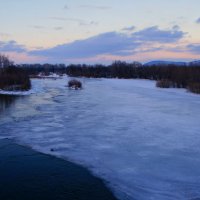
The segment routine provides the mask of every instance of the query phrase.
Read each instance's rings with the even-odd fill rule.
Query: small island
[[[72,89],[79,90],[77,89],[82,89],[82,83],[79,81],[75,79],[71,80],[68,82],[68,87]]]

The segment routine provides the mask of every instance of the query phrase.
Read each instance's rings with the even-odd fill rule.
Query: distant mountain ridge
[[[193,66],[200,65],[200,60],[189,62],[184,62],[168,61],[164,61],[161,60],[157,61],[152,61],[144,64],[144,66],[159,66],[161,65],[166,66],[170,65],[183,66]]]
[[[200,60],[195,61],[189,62],[189,65],[195,65],[193,66],[197,65],[200,65]]]

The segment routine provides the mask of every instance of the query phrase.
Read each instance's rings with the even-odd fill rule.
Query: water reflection
[[[14,104],[18,97],[17,96],[5,95],[0,95],[0,113],[1,113],[6,109],[13,105],[14,105]]]

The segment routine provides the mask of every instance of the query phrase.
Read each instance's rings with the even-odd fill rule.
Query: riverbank
[[[105,186],[101,180],[91,175],[89,171],[84,168],[69,162],[50,156],[36,152],[26,147],[21,146],[14,143],[10,140],[0,140],[0,199],[9,200],[46,200],[91,200],[117,200]]]

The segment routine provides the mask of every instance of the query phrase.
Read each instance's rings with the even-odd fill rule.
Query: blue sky
[[[0,33],[0,52],[8,55],[18,63],[27,62],[78,63],[86,62],[89,63],[108,63],[119,59],[129,61],[137,60],[143,62],[151,60],[188,60],[200,59],[200,15],[199,11],[200,5],[200,0],[170,0],[166,1],[162,0],[100,0],[56,0],[0,0],[1,5],[0,10],[0,22],[1,26]]]

